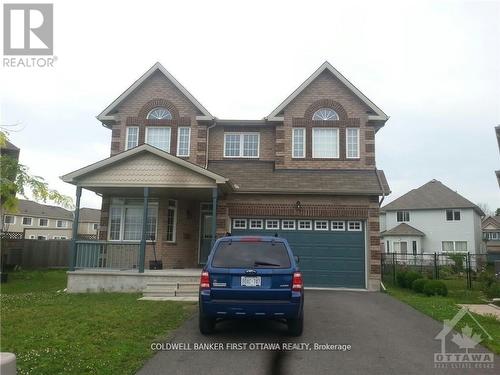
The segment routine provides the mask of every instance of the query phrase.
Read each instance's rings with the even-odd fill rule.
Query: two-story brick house
[[[83,188],[99,193],[103,198],[100,231],[101,240],[112,245],[137,244],[139,256],[126,267],[143,269],[156,254],[166,268],[194,268],[204,264],[215,237],[229,232],[235,235],[256,234],[279,235],[288,238],[299,258],[307,286],[344,287],[378,289],[380,276],[379,198],[390,193],[384,173],[375,167],[375,135],[389,117],[326,61],[277,108],[262,120],[225,120],[214,117],[158,62],[96,117],[111,131],[111,157],[62,176],[64,181],[77,185],[77,197]],[[76,243],[74,267],[89,267],[88,247]],[[110,264],[101,247],[98,266]]]

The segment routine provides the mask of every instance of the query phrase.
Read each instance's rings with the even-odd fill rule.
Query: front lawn
[[[19,374],[54,374],[59,373],[84,374],[134,374],[153,353],[150,349],[150,342],[164,340],[171,330],[175,329],[195,310],[194,303],[138,301],[140,294],[111,293],[89,294],[68,294],[62,291],[66,286],[66,271],[23,271],[10,273],[8,283],[2,284],[0,296],[0,325],[1,333],[0,350],[16,353]]]
[[[419,294],[407,289],[400,288],[391,284],[386,285],[388,294],[406,303],[419,311],[441,322],[447,319],[452,319],[461,308],[456,304],[481,303],[485,303],[483,294],[477,290],[468,290],[462,283],[449,280],[445,282],[448,288],[448,297],[434,296],[428,297],[422,294]],[[475,318],[492,337],[492,341],[487,339],[480,343],[487,348],[500,355],[500,321],[494,318],[473,314]],[[467,324],[471,327],[475,327],[476,325],[469,316],[465,316],[454,329],[459,330]]]

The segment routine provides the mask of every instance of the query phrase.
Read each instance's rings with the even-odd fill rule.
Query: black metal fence
[[[415,255],[411,254],[397,253],[381,253],[381,263],[382,281],[396,284],[396,276],[398,272],[410,270],[418,272],[431,279],[454,280],[458,282],[463,282],[466,288],[472,289],[479,273],[485,270],[488,264],[487,258],[487,254],[455,253],[424,253]]]

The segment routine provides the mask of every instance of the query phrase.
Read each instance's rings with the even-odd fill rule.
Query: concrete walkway
[[[467,308],[470,311],[477,314],[487,316],[487,315],[494,316],[498,319],[500,320],[500,308],[498,308],[494,306],[486,304],[460,304],[459,306]]]

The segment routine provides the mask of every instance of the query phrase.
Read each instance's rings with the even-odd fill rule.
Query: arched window
[[[148,119],[164,120],[168,120],[172,119],[172,115],[170,111],[169,111],[164,107],[158,107],[154,108],[148,113],[147,118]]]
[[[333,109],[329,108],[319,108],[313,115],[312,120],[328,121],[339,120],[339,116],[338,115]]]

